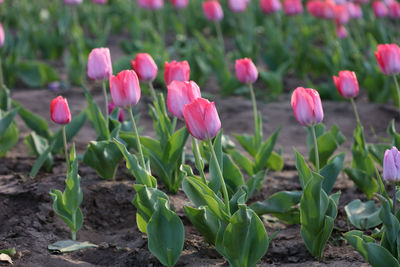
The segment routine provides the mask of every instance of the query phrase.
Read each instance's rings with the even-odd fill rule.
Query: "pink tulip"
[[[176,8],[178,9],[182,9],[187,7],[189,2],[189,0],[171,0],[172,5]]]
[[[83,0],[64,0],[64,3],[68,5],[76,5],[81,4]]]
[[[138,78],[136,74],[133,70],[123,70],[115,76],[113,74],[110,79],[110,88],[112,99],[116,106],[123,108],[131,107],[137,104],[139,100],[141,95],[141,91]]]
[[[186,61],[179,62],[175,61],[171,61],[173,62],[165,62],[165,64],[164,69],[165,67],[164,76],[165,82],[168,86],[172,81],[176,80],[179,81],[188,81],[190,78],[190,67],[188,62]]]
[[[339,25],[336,26],[336,33],[338,38],[343,39],[347,38],[348,37],[348,33],[345,27],[344,26],[339,24]]]
[[[299,87],[294,90],[291,99],[291,104],[296,118],[298,122],[302,125],[306,126],[310,126],[315,125],[322,122],[324,114],[323,112],[321,100],[319,95],[317,91],[313,89]]]
[[[384,155],[383,166],[383,178],[387,181],[391,181],[399,182],[400,176],[400,153],[396,147],[392,147],[392,149],[387,149]]]
[[[52,121],[58,124],[62,124],[63,125],[68,124],[71,120],[71,115],[68,104],[67,99],[62,97],[63,96],[58,96],[51,101],[50,108],[50,113]]]
[[[158,10],[162,8],[163,6],[163,0],[138,0],[138,4],[141,8],[153,10]]]
[[[210,102],[203,98],[197,98],[189,104],[184,105],[183,110],[186,125],[191,135],[200,140],[206,140],[215,137],[221,129],[221,123],[214,102]]]
[[[392,19],[396,19],[400,18],[400,3],[395,1],[394,1],[390,3],[389,4],[389,15]]]
[[[219,2],[215,0],[209,0],[202,3],[202,6],[205,17],[210,21],[220,21],[222,20],[224,15],[223,12],[222,8]]]
[[[309,13],[318,18],[329,19],[334,19],[335,17],[335,3],[332,1],[328,0],[324,1],[320,0],[312,0],[308,2],[307,3],[307,9]]]
[[[375,52],[375,55],[380,69],[384,75],[395,75],[400,73],[400,49],[397,44],[379,44],[377,48],[377,52]]]
[[[245,11],[247,6],[247,0],[228,0],[229,8],[230,8],[232,12],[237,13],[241,13]]]
[[[92,2],[96,4],[100,4],[103,5],[107,3],[107,0],[92,0]]]
[[[116,105],[112,102],[108,104],[108,114],[110,115],[116,107]],[[119,122],[123,122],[124,120],[124,114],[122,109],[119,110],[119,114],[118,118]]]
[[[347,4],[347,8],[351,18],[354,19],[358,19],[362,18],[362,10],[359,4],[351,3],[353,2],[348,2]]]
[[[347,98],[352,98],[356,97],[359,93],[359,87],[357,78],[355,73],[350,71],[340,71],[338,76],[333,76],[333,79],[339,93],[342,97]]]
[[[336,23],[340,25],[344,25],[348,23],[350,19],[350,15],[348,9],[349,8],[345,5],[336,5],[335,8],[335,17]]]
[[[276,12],[281,10],[282,8],[281,4],[279,0],[260,0],[260,7],[263,13],[268,14]]]
[[[131,60],[131,63],[133,68],[138,76],[139,80],[143,82],[148,82],[153,81],[156,77],[158,72],[158,68],[152,57],[149,54],[145,53],[140,53],[136,55],[135,60]]]
[[[239,81],[246,84],[253,83],[257,80],[258,76],[258,72],[256,67],[250,58],[244,58],[242,59],[237,59],[235,63],[235,67],[236,75]]]
[[[90,53],[88,59],[88,75],[91,79],[96,80],[101,80],[108,79],[112,74],[112,66],[110,52],[108,48],[94,48]]]
[[[388,14],[388,9],[384,2],[380,1],[374,1],[373,4],[373,9],[374,13],[377,18],[386,17]]]
[[[283,6],[285,14],[289,16],[295,15],[299,14],[303,12],[303,8],[301,0],[284,0],[283,2]]]
[[[195,99],[201,97],[200,89],[197,84],[193,81],[174,81],[167,86],[168,90],[167,101],[167,106],[169,111],[175,116],[180,119],[183,119],[183,109],[184,105],[189,104]]]
[[[1,48],[4,44],[5,39],[5,35],[3,27],[1,23],[0,24],[0,46]]]

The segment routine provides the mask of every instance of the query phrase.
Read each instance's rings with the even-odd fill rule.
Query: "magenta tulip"
[[[116,107],[116,105],[112,102],[108,104],[108,114],[110,115]],[[122,109],[119,110],[119,114],[118,118],[119,122],[123,122],[124,120],[124,114]]]
[[[346,3],[349,14],[352,19],[358,19],[362,18],[362,10],[359,4],[354,3],[350,2]]]
[[[348,37],[348,33],[345,27],[344,26],[339,24],[339,25],[336,26],[336,33],[338,38],[343,39],[347,38]]]
[[[158,73],[158,68],[152,57],[148,54],[146,53],[140,53],[136,55],[135,60],[131,60],[131,63],[133,68],[138,76],[139,80],[143,82],[148,82],[153,81],[156,77]]]
[[[224,15],[223,12],[222,8],[219,2],[215,0],[209,0],[202,3],[202,6],[205,17],[210,21],[218,21],[222,20]]]
[[[388,4],[389,8],[389,15],[392,19],[396,19],[400,18],[400,3],[396,1],[393,1]]]
[[[299,14],[303,12],[303,8],[301,0],[284,0],[283,2],[283,6],[285,14],[289,16],[291,16]]]
[[[178,9],[182,9],[187,7],[189,2],[189,0],[171,0],[172,5],[176,8]]]
[[[221,129],[221,123],[214,102],[210,102],[203,98],[197,98],[189,104],[183,106],[183,114],[185,119],[186,125],[191,135],[200,140],[206,140],[215,137]]]
[[[236,60],[235,65],[235,67],[236,75],[239,81],[246,84],[253,83],[257,80],[258,76],[258,72],[256,67],[250,58],[243,58],[245,59],[240,59]]]
[[[175,61],[171,61],[173,62],[165,62],[165,64],[164,69],[165,67],[164,76],[165,82],[168,86],[172,81],[178,80],[176,81],[188,81],[190,78],[190,67],[188,62],[186,61],[179,62]]]
[[[399,74],[400,72],[400,49],[397,44],[379,44],[375,53],[376,58],[380,69],[384,75],[392,75]]]
[[[241,13],[245,11],[247,6],[247,0],[229,0],[228,2],[230,10],[235,13]]]
[[[355,73],[350,71],[345,70],[347,71],[340,71],[338,76],[333,76],[333,79],[337,89],[340,95],[345,98],[352,98],[356,97],[359,93],[359,87],[357,78]]]
[[[123,108],[131,107],[137,104],[141,96],[141,91],[138,78],[136,74],[133,70],[124,70],[119,73],[116,76],[112,75],[110,79],[110,88],[112,99],[116,106]]]
[[[168,85],[167,106],[169,111],[175,116],[180,119],[184,119],[183,113],[183,109],[184,105],[189,104],[195,99],[201,97],[200,89],[197,84],[193,81],[174,81]]]
[[[112,66],[110,52],[108,48],[94,48],[90,53],[88,59],[88,75],[91,79],[96,80],[101,80],[108,79],[112,74]]]
[[[392,149],[387,149],[384,155],[383,166],[383,178],[387,181],[389,181],[394,182],[392,181],[399,182],[400,180],[400,153],[396,147],[392,147]]]
[[[92,2],[96,4],[100,4],[103,5],[107,3],[107,0],[92,0]]]
[[[335,19],[337,24],[340,25],[344,25],[348,23],[350,19],[350,14],[346,5],[336,5],[335,8]]]
[[[319,95],[317,91],[313,89],[299,87],[294,90],[291,99],[291,104],[296,118],[298,122],[302,125],[306,126],[310,126],[315,125],[322,122],[324,114],[323,112],[321,100]]]
[[[386,17],[388,14],[388,9],[384,2],[380,1],[374,1],[373,4],[373,9],[374,13],[377,18]]]
[[[4,44],[5,39],[5,35],[3,27],[1,23],[0,24],[0,46],[1,48]]]
[[[63,125],[68,124],[71,120],[71,115],[68,104],[67,99],[62,97],[63,96],[58,96],[51,101],[50,108],[50,113],[52,121],[58,124],[62,124]]]
[[[153,10],[158,10],[162,8],[164,3],[163,4],[163,0],[138,0],[138,4],[141,8]]]
[[[282,8],[282,6],[279,0],[260,0],[260,7],[262,12],[266,14],[269,14],[280,11]]]
[[[81,4],[83,0],[64,0],[64,3],[68,5],[76,5]]]

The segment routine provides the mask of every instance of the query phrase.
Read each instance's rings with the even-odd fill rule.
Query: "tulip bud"
[[[337,37],[341,39],[344,39],[348,37],[348,33],[346,29],[343,25],[337,25],[336,30],[337,30],[336,34],[337,32]]]
[[[246,84],[253,83],[257,80],[258,76],[258,72],[256,67],[250,58],[243,58],[245,59],[240,59],[236,60],[235,65],[235,67],[236,75],[239,81]]]
[[[112,66],[110,52],[108,48],[94,48],[90,53],[88,59],[88,75],[91,79],[95,80],[99,80],[108,79],[112,74]]]
[[[351,18],[354,19],[358,19],[362,18],[362,10],[359,4],[355,4],[355,3],[348,2],[347,4],[347,8]]]
[[[247,6],[247,0],[229,0],[228,3],[230,8],[232,12],[237,13],[241,13],[245,11]]]
[[[278,0],[260,0],[260,7],[263,13],[268,14],[276,12],[281,10],[282,7],[280,1]]]
[[[113,74],[110,78],[110,88],[112,99],[116,106],[123,108],[131,107],[137,104],[139,100],[141,95],[141,91],[138,78],[136,74],[133,70],[123,70],[115,76]]]
[[[183,114],[185,119],[186,125],[191,135],[200,140],[207,140],[208,138],[212,138],[216,136],[221,128],[221,123],[214,102],[210,102],[203,98],[197,98],[189,104],[184,105],[183,110]]]
[[[5,39],[5,35],[3,27],[1,23],[0,24],[0,46],[1,48],[4,44]]]
[[[163,6],[163,0],[138,0],[138,4],[141,8],[153,10],[157,10],[162,8]]]
[[[303,12],[303,8],[301,0],[284,0],[283,3],[283,7],[286,15],[290,16],[299,14]]]
[[[135,60],[131,60],[131,63],[133,68],[138,76],[139,80],[143,82],[147,82],[152,81],[156,78],[158,72],[158,68],[152,57],[149,54],[145,53],[140,53],[136,55]]]
[[[396,1],[393,1],[388,4],[389,8],[389,15],[392,19],[396,19],[400,18],[400,3]]]
[[[171,0],[172,5],[176,8],[178,9],[182,9],[187,7],[189,0]]]
[[[384,2],[380,1],[374,1],[373,4],[373,9],[374,13],[377,18],[384,17],[386,17],[388,14],[388,9]]]
[[[71,115],[68,104],[67,99],[62,97],[63,96],[58,96],[51,101],[50,108],[50,113],[52,121],[58,124],[68,124],[71,120]]]
[[[107,0],[92,0],[92,2],[96,4],[100,4],[103,5],[107,3]]]
[[[318,18],[331,19],[335,18],[335,4],[334,2],[329,0],[325,1],[317,0],[312,0],[308,2],[307,3],[307,9],[309,13]]]
[[[400,153],[396,147],[392,147],[392,149],[387,149],[384,155],[383,166],[383,178],[387,181],[395,182],[399,182],[400,176]]]
[[[179,81],[188,81],[190,78],[190,67],[188,62],[186,61],[179,62],[175,61],[171,61],[173,62],[165,62],[164,71],[164,76],[165,82],[168,86],[172,81],[176,80]]]
[[[322,122],[324,114],[323,113],[322,105],[320,97],[317,91],[313,89],[298,87],[293,93],[291,99],[291,104],[296,118],[298,122],[302,125],[306,126],[310,126],[315,125]]]
[[[375,55],[380,69],[384,75],[392,75],[399,74],[400,72],[400,48],[396,45],[398,44],[379,44],[377,48],[377,52],[375,52]]]
[[[189,104],[195,99],[201,97],[200,89],[197,84],[193,81],[174,81],[167,86],[168,90],[167,101],[167,106],[169,111],[175,116],[180,119],[183,119],[183,109],[184,105]]]
[[[64,3],[68,5],[76,5],[81,4],[83,0],[64,0]]]
[[[349,8],[345,5],[336,5],[335,8],[335,19],[337,24],[340,25],[344,25],[348,23],[350,19],[350,15],[348,9]]]
[[[108,114],[110,115],[116,107],[115,103],[112,102],[108,104]],[[123,122],[124,120],[124,114],[122,109],[120,109],[119,112],[118,120],[119,122]]]
[[[355,73],[350,71],[340,71],[338,76],[333,76],[333,79],[339,93],[342,97],[347,98],[353,98],[357,96],[359,92],[359,87],[357,78]]]
[[[222,20],[224,15],[223,12],[222,8],[219,2],[215,0],[210,0],[203,2],[202,7],[206,18],[210,21],[218,21]]]

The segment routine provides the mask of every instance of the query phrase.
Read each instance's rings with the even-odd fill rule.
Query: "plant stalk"
[[[64,124],[62,127],[63,139],[64,147],[65,157],[67,165],[67,169],[69,169],[70,165],[69,167],[69,163],[68,151],[67,142],[66,131],[66,127]]]
[[[396,204],[397,200],[396,193],[396,183],[394,183],[394,187],[393,191],[394,189],[393,196],[393,214],[396,215]]]
[[[220,22],[217,22],[215,23],[216,27],[217,37],[220,43],[221,47],[223,53],[225,53],[225,49],[224,40],[222,33]]]
[[[315,156],[316,170],[318,174],[320,169],[319,158],[318,147],[316,135],[315,129],[315,125],[312,125],[311,128],[313,137],[314,145]]]
[[[108,99],[106,87],[106,82],[104,79],[102,83],[102,88],[105,104],[104,110],[105,114],[105,117],[107,129],[108,131],[109,124],[108,126],[109,121],[108,116],[109,118],[108,111]]]
[[[358,124],[361,124],[360,121],[359,115],[357,109],[356,104],[354,100],[354,98],[351,98],[350,100],[352,104],[355,116]]]
[[[231,214],[230,211],[229,198],[226,186],[221,169],[215,152],[213,146],[211,139],[211,138],[207,137],[210,150],[212,155],[212,159],[214,160],[214,164],[216,165],[219,179],[221,184],[223,196],[224,196],[224,200],[227,212],[230,218]]]
[[[253,86],[250,82],[248,85],[249,87],[252,103],[253,107],[254,121],[254,134],[256,146],[259,146],[261,142],[260,129],[259,130],[258,116],[257,105],[254,91]]]
[[[76,231],[71,231],[72,235],[72,240],[75,241],[76,241]]]
[[[153,86],[152,81],[150,81],[149,84],[150,93],[154,103],[158,102],[157,99],[154,87]]]
[[[198,140],[196,138],[192,137],[192,145],[195,159],[195,163],[196,167],[200,173],[202,180],[205,185],[207,185],[207,181],[204,172],[203,165],[202,165],[200,152]]]
[[[394,73],[393,78],[395,82],[397,94],[397,97],[398,103],[396,104],[400,105],[400,90],[398,82],[395,74]],[[399,109],[399,115],[400,113],[400,107]]]
[[[140,153],[140,161],[144,170],[147,170],[146,166],[142,149],[141,145],[140,138],[136,124],[133,114],[132,109],[130,106],[128,109],[134,130],[136,137],[137,144],[139,155]]]
[[[1,55],[0,57],[0,86],[1,86],[0,90],[2,90],[4,86],[4,80],[3,73],[2,64]]]

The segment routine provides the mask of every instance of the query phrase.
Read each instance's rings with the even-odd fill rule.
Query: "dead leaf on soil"
[[[10,256],[6,254],[0,254],[0,262],[7,262],[11,264],[12,266],[13,262]]]
[[[70,240],[61,240],[63,241],[58,241],[52,244],[48,245],[48,250],[53,253],[67,253],[85,249],[90,248],[97,248],[98,246],[87,241],[82,242]]]

